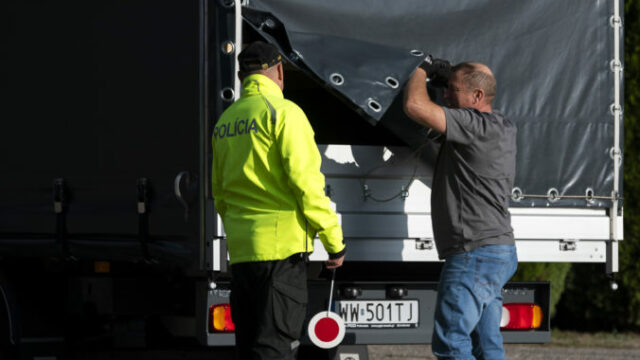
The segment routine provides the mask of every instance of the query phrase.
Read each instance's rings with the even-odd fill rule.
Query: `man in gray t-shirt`
[[[432,346],[433,353],[439,358],[471,358],[504,359],[500,326],[502,307],[501,289],[516,270],[517,259],[508,206],[515,175],[516,127],[501,113],[492,109],[492,102],[496,93],[496,81],[490,69],[485,65],[477,63],[461,63],[452,68],[445,95],[450,107],[441,107],[430,100],[425,85],[428,71],[437,70],[436,63],[427,60],[415,72],[406,85],[404,104],[405,113],[413,120],[445,136],[439,152],[434,174],[431,202],[433,230],[439,257],[445,261],[439,281]]]
[[[432,187],[433,193],[431,202],[433,228],[440,259],[445,259],[448,255],[469,251],[484,245],[513,245],[514,241],[508,209],[510,192],[513,186],[515,172],[516,138],[516,127],[499,112],[482,112],[472,108],[458,109],[443,107],[447,125],[444,141],[438,156]]]

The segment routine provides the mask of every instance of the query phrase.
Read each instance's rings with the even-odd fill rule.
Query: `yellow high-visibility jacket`
[[[241,97],[222,114],[213,131],[212,142],[213,149],[212,186],[216,209],[221,215],[226,235],[231,265],[236,263],[284,259],[296,253],[313,251],[313,239],[317,231],[325,248],[332,258],[342,255],[345,249],[341,230],[336,213],[330,208],[330,201],[324,194],[325,179],[320,171],[321,157],[314,139],[314,133],[303,111],[294,103],[284,98],[279,86],[266,76],[255,74],[244,78]]]

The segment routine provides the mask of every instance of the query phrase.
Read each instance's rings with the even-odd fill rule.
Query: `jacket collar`
[[[279,86],[272,80],[266,76],[261,74],[253,74],[246,77],[243,81],[242,97],[256,95],[260,94],[273,96],[283,98],[283,94]]]

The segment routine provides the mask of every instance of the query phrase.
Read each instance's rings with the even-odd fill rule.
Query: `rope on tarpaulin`
[[[515,186],[512,191],[511,198],[513,201],[518,202],[524,199],[529,198],[547,199],[552,202],[563,199],[582,199],[588,202],[592,202],[596,200],[608,200],[616,202],[624,199],[615,193],[609,196],[595,195],[594,190],[588,187],[584,195],[560,195],[557,189],[552,188],[545,194],[524,194],[521,189]]]

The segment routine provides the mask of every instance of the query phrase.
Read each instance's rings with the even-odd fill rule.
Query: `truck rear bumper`
[[[416,300],[418,305],[417,315],[418,319],[417,323],[397,326],[393,324],[363,325],[347,325],[346,333],[342,344],[347,345],[384,344],[427,344],[431,342],[437,293],[437,282],[349,282],[343,281],[336,283],[333,297],[334,301],[356,300],[376,304],[393,301],[398,302]],[[541,306],[544,314],[541,327],[534,330],[502,331],[504,343],[544,343],[550,341],[550,321],[549,317],[550,287],[549,282],[521,282],[519,283],[508,283],[503,290],[504,303],[534,303]],[[229,303],[229,283],[220,283],[216,289],[211,290],[203,283],[197,287],[199,303],[198,308],[198,339],[203,345],[214,346],[226,346],[234,344],[234,335],[229,333],[209,333],[206,321],[209,307],[214,304]],[[309,285],[309,302],[307,312],[307,321],[304,326],[302,343],[309,345],[310,341],[306,333],[307,322],[313,315],[326,310],[329,299],[329,281],[311,281]],[[393,296],[393,289],[403,289],[407,295],[401,297]],[[357,293],[356,297],[348,296]]]

